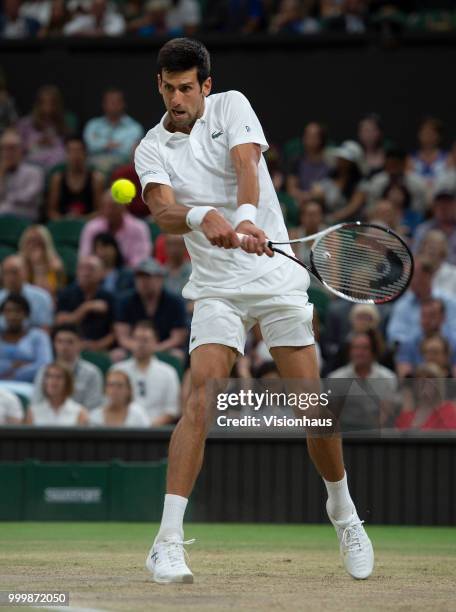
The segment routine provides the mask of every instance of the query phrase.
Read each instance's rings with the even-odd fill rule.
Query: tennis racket
[[[391,230],[378,225],[355,221],[357,222],[342,223],[312,235],[284,242],[268,241],[268,247],[295,262],[311,273],[332,293],[351,302],[362,303],[381,304],[394,301],[406,291],[412,277],[414,265],[412,254],[403,239]],[[296,243],[303,243],[313,241],[310,253],[310,266],[294,256],[282,250],[279,246]]]

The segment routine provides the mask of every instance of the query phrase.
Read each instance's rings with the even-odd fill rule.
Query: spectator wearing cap
[[[71,324],[63,324],[52,329],[52,336],[55,362],[68,369],[73,374],[73,391],[71,396],[73,400],[91,410],[97,407],[102,403],[103,391],[103,379],[101,371],[93,364],[81,358],[81,342],[78,328]],[[32,402],[37,403],[44,399],[43,390],[43,380],[46,368],[42,367],[38,372],[34,382],[34,388]]]
[[[0,388],[0,426],[5,425],[14,425],[21,424],[23,420],[23,410],[20,401],[16,395],[5,389]]]
[[[134,345],[131,336],[132,327],[138,322],[144,320],[152,321],[158,337],[157,351],[168,351],[182,348],[188,335],[185,305],[184,300],[180,297],[167,291],[164,287],[164,281],[166,274],[166,269],[155,260],[150,257],[135,268],[135,289],[119,299],[115,327],[116,338],[120,347],[129,351],[133,351]]]
[[[419,250],[421,242],[430,230],[440,230],[446,236],[447,240],[448,250],[447,261],[452,264],[456,265],[456,192],[447,189],[443,189],[435,194],[432,206],[432,217],[428,220],[418,226],[414,237],[413,248],[415,253]]]
[[[443,331],[446,315],[445,304],[443,300],[431,297],[421,303],[420,310],[420,327],[419,331],[407,339],[400,343],[395,358],[395,368],[398,376],[402,378],[413,374],[417,366],[425,361],[423,350],[423,341],[437,336],[443,337],[448,344],[452,367],[456,369],[456,334],[451,330]]]
[[[315,184],[311,192],[312,198],[323,199],[325,208],[329,214],[326,220],[330,223],[335,223],[359,217],[359,212],[365,202],[365,195],[360,189],[362,174],[363,151],[359,144],[353,141],[345,141],[341,146],[334,150],[334,154],[336,161],[335,167],[330,176]]]
[[[104,36],[121,36],[125,30],[125,21],[123,16],[113,7],[108,5],[107,0],[92,0],[89,13],[76,13],[71,21],[66,24],[63,29],[64,36],[85,36],[89,37]]]
[[[425,214],[427,207],[426,183],[421,177],[411,172],[407,171],[406,161],[407,157],[405,152],[396,148],[391,148],[386,152],[385,167],[383,171],[375,175],[368,181],[363,182],[361,189],[367,199],[367,207],[368,211],[373,207],[376,201],[382,197],[388,197],[388,193],[391,187],[396,186],[401,188],[405,188],[410,195],[410,206],[412,210],[421,214]]]
[[[118,89],[110,89],[104,92],[102,102],[103,116],[89,120],[84,129],[83,135],[90,158],[90,162],[100,171],[109,175],[115,166],[126,163],[130,160],[133,150],[145,132],[141,125],[126,113],[126,105],[124,93]]]
[[[44,175],[39,168],[23,161],[23,144],[20,134],[12,128],[7,128],[0,138],[0,215],[13,215],[26,218],[32,221],[38,220],[44,187]]]
[[[25,323],[30,313],[29,302],[21,295],[12,293],[5,299],[0,308],[1,313],[5,320],[5,328],[0,337],[0,378],[17,381],[28,382],[33,382],[39,368],[52,360],[52,351],[49,337],[43,330],[35,328],[27,329]]]
[[[446,319],[442,329],[447,336],[456,334],[456,298],[433,288],[433,281],[435,273],[435,267],[429,259],[419,255],[415,260],[414,273],[408,290],[394,303],[387,327],[387,339],[392,344],[404,342],[418,335],[420,331],[420,309],[423,302],[432,298],[440,298],[445,305]]]
[[[93,255],[81,257],[78,263],[75,282],[61,291],[57,299],[57,305],[56,324],[58,325],[70,323],[79,327],[83,349],[94,351],[103,351],[109,349],[114,342],[113,325],[113,296],[102,288],[103,272],[103,265],[100,259]]]
[[[7,296],[11,293],[21,294],[27,301],[30,308],[30,314],[28,320],[29,326],[48,328],[52,325],[54,307],[52,298],[48,291],[42,288],[26,282],[27,274],[25,263],[22,257],[18,255],[12,255],[5,258],[1,265],[1,274],[3,287],[0,291],[0,304],[2,304]],[[0,329],[4,327],[4,323],[0,318]]]
[[[106,190],[102,196],[100,213],[85,225],[80,238],[79,257],[88,256],[92,251],[95,237],[101,233],[109,233],[114,236],[118,244],[124,260],[127,265],[133,267],[151,256],[152,246],[149,228],[143,221],[134,217],[128,213],[126,207],[115,202],[109,190]]]
[[[327,135],[326,128],[321,124],[317,122],[310,122],[305,126],[302,141],[304,151],[303,155],[294,162],[286,180],[287,191],[296,201],[300,206],[311,198],[311,191],[313,184],[326,178],[329,174],[330,169],[325,154],[325,150],[327,139]]]
[[[156,427],[174,423],[180,413],[179,401],[180,385],[176,370],[171,366],[161,361],[155,357],[157,342],[156,333],[151,321],[140,321],[135,326],[132,333],[132,357],[115,365],[112,369],[124,371],[128,376],[132,384],[135,402],[139,403],[145,410],[148,415],[150,425]]]

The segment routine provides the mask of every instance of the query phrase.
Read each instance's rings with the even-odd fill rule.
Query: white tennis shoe
[[[372,544],[363,526],[363,521],[361,521],[355,511],[349,521],[340,522],[335,520],[327,513],[336,530],[340,545],[340,553],[346,570],[354,579],[366,579],[371,575],[374,565],[374,553]]]
[[[184,541],[178,537],[155,541],[146,559],[146,567],[152,574],[153,580],[158,583],[164,584],[171,583],[193,583],[193,575],[186,562],[186,552],[183,545],[192,544],[195,540]]]

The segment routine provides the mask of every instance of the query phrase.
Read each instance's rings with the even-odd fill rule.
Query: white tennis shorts
[[[205,287],[198,290],[186,291],[186,297],[190,297],[190,292],[195,301],[189,345],[190,352],[199,346],[206,344],[222,344],[236,349],[240,354],[244,354],[247,333],[255,324],[259,323],[263,337],[268,349],[280,346],[306,346],[315,344],[312,322],[313,316],[313,305],[308,302],[307,290],[311,280],[307,271],[289,260],[285,260],[283,264],[268,274],[240,287],[229,289],[224,289]]]

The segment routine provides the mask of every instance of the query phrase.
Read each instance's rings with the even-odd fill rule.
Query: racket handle
[[[238,239],[242,242],[243,239],[247,237],[247,235],[239,233],[237,233],[237,235]],[[266,239],[264,244],[270,247],[271,246],[270,243],[272,241],[267,240]]]

